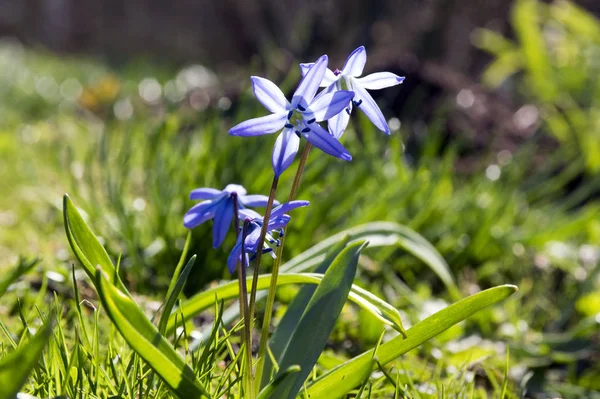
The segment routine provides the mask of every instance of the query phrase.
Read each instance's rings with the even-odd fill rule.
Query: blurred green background
[[[437,364],[443,351],[445,377],[466,364],[484,390],[494,384],[488,368],[504,364],[504,343],[511,348],[511,384],[526,397],[598,397],[600,389],[600,53],[600,7],[597,2],[485,1],[234,1],[210,2],[1,0],[0,7],[0,169],[0,273],[9,272],[21,257],[41,259],[34,270],[0,301],[2,320],[15,316],[17,296],[21,307],[37,303],[36,290],[47,284],[56,294],[69,296],[72,257],[62,228],[61,197],[67,191],[115,259],[120,255],[123,277],[133,291],[151,298],[163,296],[186,239],[181,217],[193,203],[186,198],[191,189],[205,186],[221,188],[230,183],[242,184],[252,193],[267,193],[271,180],[270,153],[274,137],[250,139],[228,137],[227,130],[236,122],[265,113],[250,91],[249,75],[266,76],[290,93],[301,75],[297,64],[327,53],[333,67],[342,65],[347,55],[359,45],[365,45],[369,55],[366,72],[388,70],[407,77],[404,85],[374,93],[394,133],[389,137],[374,129],[360,113],[342,139],[355,158],[348,164],[313,152],[298,197],[313,202],[308,211],[298,213],[290,227],[286,259],[346,227],[384,219],[409,226],[432,242],[451,267],[463,296],[496,284],[513,283],[520,287],[519,296],[443,337],[420,353],[424,365]],[[400,250],[369,251],[361,260],[360,283],[405,311],[408,319],[414,321],[452,299],[434,273]],[[220,249],[212,251],[209,225],[194,229],[192,253],[199,255],[187,293],[194,293],[219,278],[229,278],[224,265],[233,237]],[[331,345],[350,354],[372,345],[379,336],[370,319],[348,310]],[[294,173],[284,173],[278,198],[285,199]]]

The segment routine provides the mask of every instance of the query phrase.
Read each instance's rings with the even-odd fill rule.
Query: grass
[[[269,188],[271,136],[253,140],[227,137],[226,130],[231,124],[262,112],[247,90],[229,99],[216,89],[204,90],[189,86],[182,97],[147,103],[139,93],[138,83],[152,75],[165,89],[183,79],[174,66],[151,67],[143,63],[114,67],[100,60],[75,58],[66,60],[42,51],[26,50],[12,43],[0,46],[0,191],[0,268],[2,274],[40,258],[27,275],[12,283],[0,300],[0,319],[4,333],[0,339],[0,359],[37,328],[52,311],[59,315],[46,353],[22,390],[38,397],[82,397],[165,398],[173,396],[142,361],[125,343],[106,316],[95,293],[70,253],[62,224],[61,197],[68,191],[115,261],[119,257],[121,277],[149,315],[154,314],[166,292],[186,239],[181,216],[192,203],[185,198],[191,189],[202,186],[222,187],[231,181],[243,184],[250,192],[265,193]],[[469,174],[458,174],[454,167],[461,148],[442,145],[441,120],[428,121],[427,140],[413,153],[403,154],[403,143],[412,138],[409,120],[388,139],[360,117],[343,139],[355,159],[348,165],[313,152],[298,197],[319,205],[293,217],[285,256],[287,260],[334,233],[365,222],[385,220],[404,224],[426,237],[448,261],[463,296],[497,284],[514,283],[520,287],[519,293],[501,306],[489,309],[458,325],[387,366],[378,368],[355,393],[358,397],[430,397],[517,398],[526,386],[528,394],[591,397],[598,395],[597,336],[600,205],[593,197],[597,175],[582,172],[586,167],[566,143],[539,166],[532,155],[544,150],[542,132],[509,156],[484,152]],[[433,272],[399,248],[367,249],[359,262],[358,283],[402,310],[404,323],[412,325],[453,299]],[[235,358],[239,344],[235,327],[218,324],[221,307],[202,315],[201,326],[212,325],[213,338],[193,349],[195,332],[188,329],[178,341],[190,365],[215,391],[232,398],[237,390]],[[377,344],[382,326],[368,314],[346,304],[314,376]],[[199,256],[184,292],[189,296],[217,279],[230,278],[224,270],[227,249],[212,251],[208,227],[194,230],[190,252]],[[279,316],[297,288],[281,288]],[[211,91],[209,106],[200,113],[191,105]],[[484,172],[489,165],[500,167],[500,177],[491,180]],[[283,175],[280,193],[288,192],[292,177]],[[284,84],[292,85],[298,74],[291,72]],[[231,236],[223,248],[233,245]]]

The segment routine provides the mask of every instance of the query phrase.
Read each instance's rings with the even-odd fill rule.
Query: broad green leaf
[[[167,298],[165,302],[159,322],[159,331],[161,335],[165,335],[167,329],[167,325],[169,320],[169,316],[178,298],[191,271],[196,259],[196,255],[193,255],[188,262],[177,279],[176,283],[169,290],[167,294]],[[179,275],[178,271],[176,271],[176,275]]]
[[[365,240],[369,241],[369,248],[385,246],[398,246],[425,263],[444,283],[453,297],[459,300],[460,296],[449,267],[437,250],[424,238],[410,228],[391,222],[372,222],[345,230],[320,242],[281,266],[281,273],[299,273],[311,270],[325,260],[328,250],[337,243],[349,237],[349,241]],[[223,313],[223,321],[227,326],[239,317],[239,306],[231,306]],[[256,296],[257,302],[266,297],[266,292],[259,292]],[[210,330],[206,329],[202,334],[208,336]]]
[[[289,367],[285,370],[276,378],[262,389],[258,395],[256,399],[264,399],[277,398],[273,396],[279,386],[289,384],[292,378],[293,374],[300,372],[301,368],[297,365],[294,365]]]
[[[481,310],[506,298],[517,291],[517,287],[512,285],[504,285],[488,289],[463,299],[453,304],[418,323],[408,330],[406,339],[400,336],[394,338],[378,347],[377,352],[370,350],[354,358],[331,370],[309,385],[306,394],[312,399],[331,399],[340,397],[363,382],[370,374],[377,360],[380,364],[385,365],[437,335]]]
[[[316,363],[325,346],[350,291],[356,272],[360,253],[367,244],[360,242],[355,242],[347,247],[337,256],[328,269],[309,302],[281,357],[279,364],[280,370],[276,377],[281,376],[284,370],[293,365],[299,365],[301,370],[287,378],[286,384],[279,384],[272,396],[279,399],[289,399],[294,398]]]
[[[29,375],[40,359],[47,344],[51,336],[54,322],[51,318],[43,327],[39,332],[28,341],[22,344],[11,353],[4,357],[0,362],[0,399],[14,399],[20,389],[26,382]]]
[[[239,294],[239,285],[236,280],[202,292],[183,302],[180,308],[170,316],[165,336],[171,335],[175,327],[188,320],[214,305],[218,301],[237,298]],[[399,312],[388,303],[358,286],[352,285],[348,299],[366,310],[385,323],[400,332],[404,332]],[[322,280],[324,275],[312,273],[290,273],[278,275],[277,286],[293,284],[305,284],[318,285]],[[257,290],[268,290],[271,278],[271,274],[258,276]],[[252,276],[247,278],[247,288],[251,288]]]
[[[87,225],[69,197],[66,193],[63,198],[63,211],[65,230],[70,246],[86,272],[92,281],[95,281],[96,269],[99,265],[103,272],[115,280],[119,289],[129,295],[129,293],[121,281],[116,274],[115,268],[106,251],[97,238]]]
[[[99,267],[96,273],[96,286],[103,305],[113,323],[127,342],[173,390],[180,398],[198,398],[203,395],[210,396],[205,388],[198,380],[193,371],[165,338],[150,321],[136,303],[129,297],[108,281]]]
[[[429,242],[415,231],[405,226],[390,222],[373,222],[345,230],[324,240],[282,265],[282,272],[292,271],[297,272],[306,271],[322,262],[325,258],[327,252],[334,244],[343,240],[348,236],[351,242],[362,240],[369,241],[369,248],[384,246],[392,246],[396,245],[422,261],[435,273],[449,289],[455,289],[456,285],[449,267],[443,258]]]
[[[288,344],[294,330],[296,329],[301,317],[305,310],[316,288],[315,286],[306,285],[301,288],[287,308],[285,313],[279,322],[269,342],[269,348],[275,359],[279,362],[284,350]],[[323,262],[315,269],[315,273],[324,273],[339,254],[346,246],[349,240],[348,235],[346,237],[332,246]],[[273,364],[271,357],[267,356],[265,360],[262,376],[261,387],[265,387],[271,379]]]

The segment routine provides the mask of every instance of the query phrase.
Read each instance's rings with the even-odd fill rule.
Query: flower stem
[[[250,295],[249,311],[250,331],[252,331],[252,325],[254,317],[256,296],[259,272],[262,253],[262,248],[259,244],[259,249],[256,254],[256,262],[253,274],[252,285]],[[263,220],[263,224],[258,242],[263,243],[265,239],[276,193],[278,182],[278,176],[274,176]]]
[[[254,391],[252,373],[252,347],[251,328],[249,320],[248,307],[248,301],[246,281],[246,267],[244,246],[242,245],[242,262],[237,262],[237,266],[239,287],[239,298],[240,314],[243,318],[243,322],[242,341],[245,347],[245,357],[244,355],[245,366],[239,368],[246,371],[243,379],[245,395],[250,398],[254,397]],[[239,234],[239,205],[237,195],[233,194],[234,210],[234,228],[237,240]],[[242,236],[242,244],[247,236],[248,224],[246,220],[243,225]]]
[[[246,268],[247,268],[244,243],[247,235],[249,220],[244,222],[242,233],[242,262],[238,262],[238,273],[240,300],[240,314],[244,315],[243,339],[245,348],[245,367],[241,367],[244,377],[244,391],[246,392],[245,397],[251,399],[255,397],[254,384],[254,379],[252,373],[252,350],[251,323],[248,312],[248,299],[246,279]]]
[[[274,303],[275,295],[280,264],[281,264],[284,244],[285,242],[287,226],[283,226],[283,234],[280,239],[280,245],[277,249],[276,257],[274,261],[269,289],[267,299],[261,334],[255,378],[257,392],[260,387],[264,365],[266,357],[266,350],[268,342],[268,334],[271,320],[272,310]],[[295,199],[300,182],[312,146],[308,141],[303,150],[300,161],[288,199],[289,202]]]

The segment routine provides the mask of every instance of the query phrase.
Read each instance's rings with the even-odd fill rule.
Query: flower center
[[[292,126],[296,127],[301,126],[302,123],[304,118],[302,113],[298,110],[292,110],[288,116],[288,121]]]

